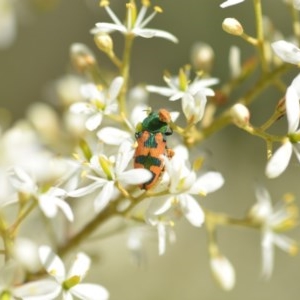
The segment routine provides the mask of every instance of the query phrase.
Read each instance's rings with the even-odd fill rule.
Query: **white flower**
[[[116,77],[112,82],[108,90],[107,91],[99,90],[99,87],[92,83],[83,85],[81,90],[84,97],[88,98],[88,102],[79,102],[72,104],[70,108],[71,112],[81,114],[86,114],[88,117],[85,125],[88,130],[92,131],[96,129],[101,123],[104,115],[109,115],[117,111],[117,98],[119,94],[123,84],[124,80],[122,77]]]
[[[59,292],[55,287],[52,280],[48,280],[48,279],[31,282],[24,284],[20,284],[22,280],[19,266],[13,261],[8,261],[1,267],[0,274],[0,295],[1,299],[6,299],[15,300],[19,299],[28,300],[49,300],[54,299],[58,296]]]
[[[57,214],[59,208],[63,212],[69,221],[73,221],[74,217],[73,213],[69,205],[63,198],[67,196],[66,192],[62,189],[56,187],[52,187],[45,191],[40,191],[38,186],[34,180],[22,169],[15,166],[11,171],[10,179],[12,184],[17,191],[25,194],[31,196],[37,200],[40,208],[47,218],[54,218]]]
[[[91,262],[90,258],[86,254],[81,252],[77,254],[76,258],[71,267],[68,273],[66,273],[65,267],[62,261],[52,250],[49,246],[41,246],[39,249],[39,256],[42,264],[50,276],[54,277],[57,290],[58,289],[62,292],[63,296],[63,300],[73,300],[75,296],[77,298],[87,300],[105,300],[109,298],[109,293],[103,286],[96,284],[85,283],[81,283],[90,267]]]
[[[125,26],[109,7],[109,1],[102,1],[102,4],[111,18],[114,23],[106,23],[104,22],[96,23],[96,27],[92,29],[91,33],[95,34],[103,32],[108,33],[114,31],[118,31],[125,35],[129,35],[138,36],[145,38],[160,37],[171,41],[177,43],[178,41],[176,37],[170,33],[162,30],[154,29],[145,27],[154,17],[157,13],[162,11],[159,7],[154,7],[154,12],[147,17],[146,18],[146,14],[149,6],[146,1],[143,1],[142,6],[137,16],[136,15],[136,9],[135,5],[131,2],[127,4],[127,18]]]
[[[140,266],[146,263],[146,255],[144,247],[143,242],[146,238],[147,232],[144,227],[132,227],[134,228],[130,228],[130,230],[128,234],[127,243],[127,248],[129,249],[133,262]]]
[[[233,45],[233,46],[230,47],[229,52],[229,63],[230,73],[232,78],[236,78],[240,75],[242,71],[241,60],[241,52],[239,47]]]
[[[146,220],[150,225],[156,227],[158,236],[158,251],[159,255],[163,255],[165,252],[167,243],[174,243],[176,240],[176,235],[174,229],[175,222],[173,221],[178,218],[177,211],[174,209],[169,209],[168,211],[164,211],[163,214],[156,213],[154,210],[152,213],[151,209],[148,209],[147,213]]]
[[[214,277],[221,288],[227,291],[231,290],[234,287],[235,283],[235,271],[232,265],[228,259],[224,256],[219,254],[211,258],[210,263],[211,270]]]
[[[0,158],[1,164],[7,168],[7,169],[15,165],[23,168],[27,172],[38,178],[39,182],[51,182],[61,176],[69,169],[69,165],[66,164],[66,160],[55,155],[43,145],[41,137],[36,133],[28,122],[24,121],[18,121],[13,127],[5,131],[0,140],[1,155]]]
[[[182,100],[182,109],[188,121],[192,123],[196,123],[200,121],[203,117],[206,104],[207,100],[207,96],[214,96],[214,91],[208,87],[215,84],[219,82],[217,78],[200,79],[197,75],[190,84],[190,76],[188,70],[180,69],[178,77],[170,77],[164,76],[164,79],[168,86],[169,87],[164,87],[154,86],[150,85],[146,87],[149,92],[160,94],[169,98],[170,101]]]
[[[274,246],[278,247],[282,250],[292,255],[297,254],[298,249],[295,241],[282,234],[282,232],[294,228],[298,223],[298,212],[297,208],[290,198],[286,198],[286,202],[279,203],[273,207],[272,206],[271,198],[268,192],[264,187],[258,186],[256,189],[256,194],[257,202],[251,210],[249,216],[255,221],[261,224],[262,234],[262,276],[267,279],[272,275],[274,260]]]
[[[219,6],[222,8],[224,8],[238,4],[245,1],[246,0],[228,0],[224,2]]]
[[[300,50],[298,47],[291,43],[283,40],[279,40],[271,44],[273,51],[284,61],[289,63],[298,65],[300,62]]]
[[[288,123],[288,138],[284,142],[281,147],[279,147],[270,159],[267,164],[266,169],[266,174],[269,178],[273,178],[278,176],[284,172],[288,165],[291,158],[293,152],[295,153],[298,160],[300,163],[300,143],[299,136],[300,132],[298,128],[299,124],[300,108],[299,102],[300,94],[299,84],[300,76],[299,74],[293,81],[291,85],[288,88],[286,94],[286,112]]]
[[[177,214],[183,214],[193,226],[200,227],[204,221],[204,213],[198,202],[196,200],[193,195],[205,195],[218,189],[223,185],[224,180],[221,174],[217,172],[208,172],[198,177],[194,171],[189,170],[186,164],[186,155],[183,154],[175,149],[175,154],[171,160],[165,159],[165,165],[167,174],[169,177],[169,194],[157,199],[153,199],[150,205],[149,209],[152,215],[160,216],[173,209],[175,209]]]
[[[295,9],[300,10],[300,0],[293,0],[293,5]]]
[[[0,48],[6,48],[10,46],[14,42],[16,35],[17,28],[16,15],[14,6],[13,1],[9,0],[0,0],[0,29],[1,27],[0,34]]]
[[[129,163],[132,160],[134,152],[131,142],[125,141],[120,145],[117,155],[109,158],[102,154],[99,156],[92,156],[90,163],[90,168],[99,176],[89,175],[86,176],[95,182],[89,185],[68,193],[69,196],[74,197],[80,197],[91,193],[96,190],[101,189],[100,193],[96,197],[94,201],[94,206],[97,213],[107,206],[109,202],[112,198],[116,191],[116,186],[115,188],[116,181],[122,185],[137,185],[149,181],[152,177],[152,173],[145,169],[136,169],[126,170]]]

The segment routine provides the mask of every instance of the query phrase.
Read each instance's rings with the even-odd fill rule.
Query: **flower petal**
[[[59,284],[55,281],[47,279],[43,280],[41,280],[24,284],[24,285],[14,288],[13,294],[18,297],[24,300],[43,300],[56,299],[59,294],[61,291],[61,285]]]
[[[234,287],[235,283],[235,271],[232,265],[229,260],[225,257],[220,255],[220,256],[213,257],[210,262],[211,269],[214,276],[216,280],[219,284],[221,288],[227,291],[231,290]]]
[[[118,31],[124,33],[127,31],[125,26],[111,23],[101,22],[99,23],[95,23],[96,27],[91,30],[91,33],[94,34],[101,32],[106,33],[108,33],[112,31]]]
[[[78,284],[71,289],[71,293],[75,296],[80,299],[87,300],[105,300],[109,299],[109,292],[105,288],[100,285],[96,284]]]
[[[48,273],[48,274],[52,276],[60,283],[65,279],[66,274],[64,265],[62,261],[52,250],[49,246],[43,245],[44,246],[40,246],[38,251],[39,253],[39,257],[41,261],[42,264]]]
[[[245,1],[243,0],[228,0],[224,2],[219,6],[222,8],[224,8],[235,5],[236,4],[238,4]]]
[[[280,148],[279,147],[267,163],[265,172],[267,177],[272,178],[278,177],[280,175],[284,172],[287,167],[291,157],[292,153],[292,144],[288,141],[289,142],[285,142]]]
[[[164,96],[171,97],[176,91],[173,90],[173,89],[165,87],[153,86],[154,85],[149,85],[145,87],[148,92],[156,93]]]
[[[129,184],[136,185],[147,182],[148,181],[152,178],[153,175],[152,174],[149,170],[139,168],[141,169],[134,169],[126,171],[119,175],[118,178],[119,181],[124,184]]]
[[[160,215],[166,212],[171,208],[172,204],[173,197],[157,197],[153,199],[151,199],[149,206],[147,210],[147,214],[149,218],[150,220],[153,214],[155,216]]]
[[[117,176],[124,171],[127,167],[129,163],[132,159],[134,154],[133,143],[133,142],[129,140],[126,140],[121,143],[116,159],[115,168],[115,172],[117,175]]]
[[[269,218],[272,213],[273,209],[272,208],[272,203],[270,195],[267,189],[260,185],[256,185],[255,188],[255,193],[257,201],[257,203],[253,205],[253,206],[250,211],[249,214],[253,219],[260,222],[264,222]]]
[[[91,261],[91,259],[85,253],[81,252],[80,252],[78,253],[77,253],[76,257],[68,273],[67,278],[70,278],[74,276],[79,276],[81,281],[85,276],[90,267]]]
[[[285,100],[286,108],[286,112],[288,123],[288,133],[292,133],[296,131],[299,125],[300,111],[299,98],[297,92],[293,87],[294,86],[290,86],[287,88],[286,97],[286,102]]]
[[[264,279],[268,279],[271,277],[273,269],[274,259],[274,252],[273,239],[273,235],[272,231],[266,231],[264,232],[262,240],[262,276]]]
[[[97,189],[102,187],[107,181],[105,180],[102,181],[104,182],[97,181],[92,183],[91,184],[78,189],[73,191],[68,192],[68,196],[71,197],[80,197],[84,196],[93,192]]]
[[[22,168],[18,167],[14,167],[9,171],[10,175],[9,179],[11,183],[17,190],[27,193],[35,193],[37,189],[37,187],[35,183],[28,173],[23,170]]]
[[[194,226],[199,227],[203,224],[205,216],[203,211],[199,204],[194,198],[187,194],[183,194],[179,196],[181,206],[183,210],[183,212],[188,221]]]
[[[94,130],[101,124],[102,120],[102,114],[98,112],[98,113],[93,114],[93,115],[88,118],[85,124],[87,129],[90,131],[92,131]]]
[[[109,97],[112,99],[116,99],[118,95],[119,94],[124,82],[124,78],[120,76],[117,76],[112,82],[109,88],[108,94],[109,92]]]
[[[100,140],[109,145],[120,145],[124,140],[128,139],[132,136],[129,132],[113,127],[106,127],[101,129],[97,132],[97,136]]]
[[[81,114],[90,114],[94,111],[90,105],[89,103],[85,102],[78,102],[76,103],[75,103],[70,106],[70,110],[72,113]]]
[[[293,44],[285,41],[284,40],[280,40],[271,44],[272,48],[274,51],[283,61],[294,64],[298,64],[300,61],[300,49]]]
[[[190,193],[195,194],[206,194],[211,193],[221,188],[224,183],[224,179],[222,175],[218,172],[214,172],[212,171],[206,173],[198,178],[190,190]]]
[[[112,196],[114,191],[114,181],[108,181],[103,187],[101,191],[94,201],[94,206],[96,213],[98,213],[104,209],[108,204],[111,199]]]
[[[157,37],[165,39],[175,43],[178,43],[178,39],[172,34],[166,31],[156,29],[144,28],[136,28],[131,31],[134,33],[134,34],[142,37],[147,38]]]

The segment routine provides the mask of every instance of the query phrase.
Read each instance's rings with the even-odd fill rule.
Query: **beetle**
[[[144,168],[149,170],[152,174],[152,178],[148,181],[140,185],[140,188],[147,190],[156,185],[164,170],[164,162],[161,156],[164,155],[170,159],[174,154],[174,150],[168,148],[166,137],[172,134],[172,129],[168,126],[171,119],[170,113],[165,109],[161,109],[157,112],[151,112],[143,121],[137,125],[137,131],[135,135],[137,142],[137,146],[134,157],[134,168]]]

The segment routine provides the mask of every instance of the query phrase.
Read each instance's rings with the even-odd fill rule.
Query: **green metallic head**
[[[169,122],[171,121],[170,113],[166,110],[165,109],[161,109],[157,112],[152,112],[144,119],[142,123],[140,123],[137,127],[138,131],[148,131],[155,134],[159,132],[163,134],[168,135],[172,134],[172,131],[169,126]]]

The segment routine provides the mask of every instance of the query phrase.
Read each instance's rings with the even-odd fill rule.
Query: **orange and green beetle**
[[[171,135],[172,131],[168,124],[169,124],[171,120],[170,114],[166,109],[161,109],[157,112],[152,112],[144,119],[142,123],[138,124],[137,128],[138,130],[135,135],[137,142],[137,146],[134,157],[134,168],[144,168],[149,170],[153,175],[151,179],[147,182],[139,186],[143,189],[147,190],[151,188],[156,184],[160,177],[164,169],[164,165],[163,158],[160,156],[164,155],[170,158],[174,155],[173,150],[168,148],[166,142],[166,136]]]

